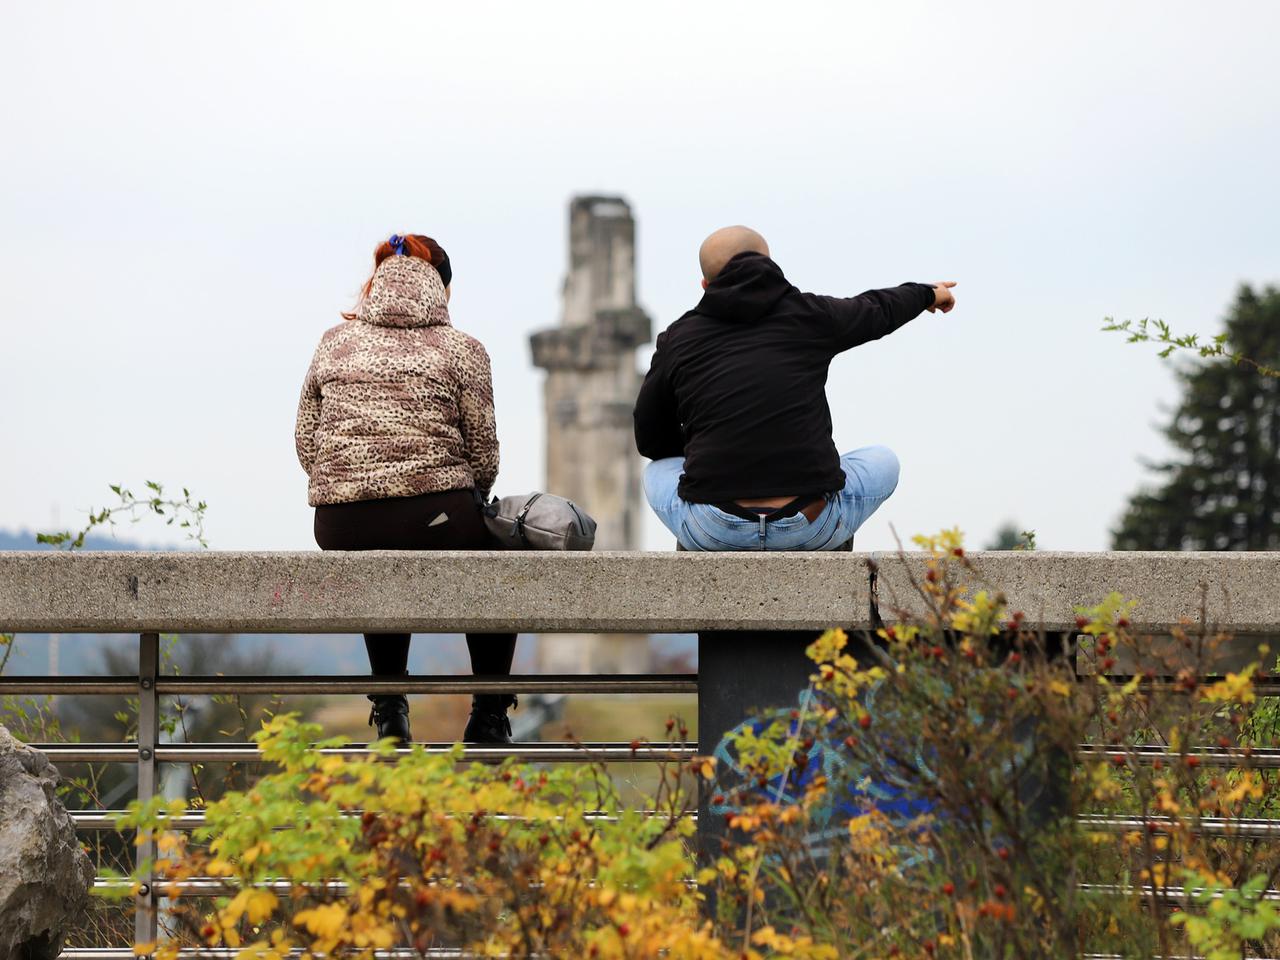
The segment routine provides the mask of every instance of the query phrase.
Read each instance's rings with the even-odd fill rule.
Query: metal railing
[[[157,765],[208,762],[256,763],[263,759],[257,743],[168,743],[161,740],[160,697],[195,694],[331,694],[406,693],[461,694],[484,693],[697,694],[697,675],[684,674],[575,676],[571,675],[483,677],[429,676],[383,679],[360,676],[278,677],[268,676],[167,676],[160,674],[160,633],[146,631],[138,636],[138,676],[30,676],[0,679],[0,693],[59,695],[130,695],[139,698],[136,743],[31,743],[54,763],[121,763],[137,765],[137,800],[144,802],[157,795]],[[462,760],[495,762],[512,757],[525,762],[686,762],[696,755],[695,747],[621,742],[519,742],[508,745],[464,745]],[[135,898],[135,942],[154,943],[159,933],[156,883],[146,868],[156,855],[154,840],[137,843],[136,862],[140,881]],[[70,811],[78,830],[114,830],[114,815],[108,811]],[[214,896],[228,892],[224,881],[196,878],[185,883],[184,894]],[[129,948],[74,948],[63,951],[62,957],[102,958],[133,955]],[[367,743],[321,749],[322,754],[354,758],[375,754]],[[193,810],[172,822],[176,829],[192,829],[203,822],[203,812]],[[414,744],[432,754],[445,755],[456,749],[453,743]],[[120,889],[122,881],[97,879],[95,889]],[[464,956],[446,950],[429,956]],[[410,748],[400,748],[394,754],[407,754]]]
[[[149,632],[138,636],[138,676],[30,676],[0,679],[0,691],[8,693],[66,695],[136,695],[138,699],[138,734],[136,743],[31,743],[54,763],[120,763],[137,765],[137,798],[145,802],[157,793],[157,765],[208,762],[261,763],[261,752],[255,743],[167,743],[160,740],[161,696],[232,693],[277,694],[323,693],[361,695],[372,691],[449,694],[491,693],[698,694],[696,674],[586,676],[566,675],[491,677],[424,676],[382,680],[365,676],[321,676],[313,678],[258,676],[164,676],[159,671],[159,633]],[[511,758],[527,762],[684,762],[697,755],[696,747],[614,742],[527,742],[501,746],[464,745],[462,760],[491,762]],[[141,882],[136,895],[135,936],[137,943],[155,942],[158,934],[157,888],[143,868],[155,857],[154,842],[139,843],[136,856]],[[1280,840],[1280,821],[1203,818],[1196,829],[1220,837],[1259,840]],[[1081,819],[1084,826],[1101,832],[1161,831],[1172,822],[1162,818],[1089,816]],[[1167,748],[1157,745],[1120,748],[1080,743],[1078,755],[1116,757],[1147,764],[1172,757]],[[79,831],[111,831],[121,811],[75,810],[70,814]],[[195,877],[181,883],[182,895],[212,898],[232,892],[224,879]],[[1230,767],[1241,764],[1241,750],[1201,749],[1190,752],[1205,766]],[[67,958],[108,958],[132,956],[130,948],[71,948],[62,953]],[[1280,749],[1260,748],[1249,751],[1249,762],[1258,769],[1280,769]],[[203,811],[193,809],[170,821],[171,828],[193,830],[204,824]],[[375,754],[366,743],[321,749],[324,755],[357,757]],[[94,888],[100,891],[126,889],[132,882],[97,878]],[[449,742],[414,745],[439,756],[457,749]],[[291,886],[287,880],[266,884],[279,892]],[[445,950],[428,956],[459,957],[466,954]],[[1092,884],[1092,892],[1120,890]],[[396,957],[409,954],[388,951],[378,956]],[[1280,891],[1267,891],[1268,898],[1280,898]],[[217,955],[201,950],[199,956]]]
[[[675,675],[458,677],[436,675],[383,680],[364,676],[167,676],[160,673],[160,633],[347,633],[366,625],[382,631],[437,632],[532,630],[547,632],[645,632],[732,629],[767,631],[867,625],[866,555],[663,555],[339,554],[0,554],[0,629],[27,632],[115,632],[138,637],[137,675],[0,678],[0,693],[138,697],[138,731],[136,743],[33,743],[54,762],[115,762],[136,766],[138,799],[156,796],[159,765],[204,762],[258,763],[262,756],[252,743],[163,743],[160,697],[214,694],[517,693],[536,694],[698,695],[699,676]],[[1134,621],[1136,630],[1171,625],[1197,612],[1203,600],[1168,573],[1174,563],[1189,584],[1230,573],[1241,585],[1230,601],[1209,610],[1217,625],[1241,632],[1280,631],[1280,555],[1132,554],[1128,555],[974,554],[995,580],[1009,585],[1009,602],[1057,631],[1072,629],[1075,605],[1095,601],[1113,589],[1133,595],[1153,569],[1160,573]],[[695,748],[611,742],[467,746],[462,758],[489,761],[513,757],[532,762],[656,762],[688,760]],[[159,931],[154,880],[142,871],[156,852],[149,841],[136,848],[140,875],[134,929],[136,943],[154,942]],[[1280,838],[1280,822],[1205,820],[1199,828],[1216,836],[1268,840]],[[879,558],[882,597],[920,574],[910,559]],[[1078,752],[1151,763],[1171,755],[1161,746],[1120,749],[1082,743]],[[1142,818],[1095,817],[1085,824],[1100,831],[1160,830],[1165,824]],[[72,811],[78,830],[99,831],[113,826],[108,810]],[[1227,767],[1241,764],[1240,750],[1195,750],[1204,766]],[[62,956],[95,960],[133,955],[129,948],[71,948]],[[1254,749],[1248,759],[1253,767],[1280,770],[1280,749]],[[215,878],[191,878],[191,893],[214,896],[226,889]],[[204,816],[193,809],[173,822],[176,829],[198,828]],[[345,756],[369,755],[368,745],[354,744],[325,752]],[[1258,695],[1280,696],[1280,679],[1259,681]],[[523,591],[494,591],[493,583],[520,582]],[[383,586],[376,596],[351,585],[371,582]],[[432,743],[424,749],[443,754],[454,746]],[[461,958],[463,952],[444,950],[429,955]],[[394,949],[377,955],[391,957],[415,955]]]

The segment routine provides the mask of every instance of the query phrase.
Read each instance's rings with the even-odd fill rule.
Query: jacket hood
[[[375,271],[368,295],[361,301],[356,310],[357,319],[370,324],[387,327],[419,327],[450,324],[444,285],[436,269],[424,260],[409,256],[392,255],[386,258]]]
[[[793,289],[780,268],[773,260],[763,254],[747,252],[736,255],[708,285],[695,311],[720,319],[753,323],[764,317],[781,298]]]

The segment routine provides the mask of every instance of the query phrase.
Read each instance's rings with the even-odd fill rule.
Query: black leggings
[[[314,536],[322,550],[462,550],[495,548],[480,512],[480,506],[473,490],[457,490],[409,497],[391,498],[318,506],[315,511]],[[509,675],[516,641],[516,634],[466,634],[473,673],[485,675]],[[372,674],[402,676],[407,668],[411,634],[404,633],[364,635]]]

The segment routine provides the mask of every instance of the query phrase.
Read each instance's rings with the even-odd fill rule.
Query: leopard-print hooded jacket
[[[298,459],[310,476],[308,501],[311,506],[474,488],[487,496],[495,482],[499,461],[489,356],[479,341],[451,327],[444,287],[434,266],[411,256],[391,256],[377,267],[368,296],[358,306],[355,318],[326,331],[318,345],[302,389],[295,434]]]

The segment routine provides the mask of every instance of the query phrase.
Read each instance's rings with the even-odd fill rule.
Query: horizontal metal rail
[[[1119,884],[1080,883],[1076,888],[1087,894],[1110,896],[1140,896],[1146,899],[1158,899],[1165,902],[1182,904],[1191,901],[1193,896],[1208,893],[1204,888],[1188,888],[1181,886],[1166,886],[1158,889],[1151,885],[1136,886]],[[1261,892],[1260,897],[1264,901],[1280,902],[1280,889],[1269,888]],[[1219,899],[1224,895],[1223,891],[1213,891],[1210,895],[1210,899]]]
[[[117,830],[117,818],[129,813],[124,810],[70,810],[69,814],[77,830],[89,832]],[[166,829],[177,831],[196,830],[206,823],[205,811],[197,809],[188,809],[183,814],[167,819],[165,823]],[[617,822],[618,816],[595,810],[583,812],[583,818],[589,822]],[[506,814],[488,814],[487,818],[496,821],[521,821],[529,818]],[[680,818],[697,822],[697,810],[687,810]],[[340,817],[355,818],[361,816],[363,811],[353,810],[340,813]],[[653,810],[640,810],[647,819],[667,815]],[[562,816],[550,820],[563,820]]]
[[[1274,840],[1280,838],[1280,820],[1217,818],[1205,817],[1187,825],[1192,832],[1201,835],[1227,837],[1242,839]],[[1164,834],[1176,826],[1175,820],[1167,817],[1132,817],[1097,815],[1083,815],[1079,821],[1081,825],[1102,832],[1124,833],[1152,831]]]
[[[511,758],[527,762],[685,762],[697,756],[696,746],[640,744],[633,746],[623,742],[557,743],[526,742],[507,745],[465,745],[462,754],[464,761],[498,761]],[[183,763],[198,762],[235,762],[248,763],[267,762],[256,743],[206,743],[184,744],[162,743],[155,747],[154,757],[157,762]],[[141,750],[136,744],[32,743],[32,747],[46,754],[51,762],[138,762]],[[347,746],[317,750],[320,755],[352,758],[376,756],[378,752],[363,744],[352,744]],[[393,755],[407,755],[420,746],[432,755],[448,755],[454,748],[453,744],[423,743],[393,751]]]
[[[193,897],[215,897],[233,895],[244,886],[220,877],[192,877],[179,881],[156,880],[157,895],[164,897],[173,895]],[[345,881],[333,880],[310,882],[278,879],[258,881],[251,884],[253,888],[288,895],[295,887],[340,897],[349,895],[349,885]],[[134,889],[135,883],[127,878],[96,878],[91,889],[100,894],[113,894]]]
[[[168,881],[161,879],[155,880],[156,895],[160,897],[189,897],[193,898],[231,896],[244,889],[246,885],[234,882],[227,878],[211,877],[190,877],[182,880]],[[279,878],[252,882],[248,887],[287,896],[299,889],[341,897],[349,896],[352,892],[349,883],[339,880],[327,880],[312,882]],[[112,894],[132,890],[136,885],[128,878],[97,878],[92,889],[101,894]],[[429,885],[435,885],[447,879],[440,876],[427,876],[421,881]],[[695,879],[688,878],[679,882],[689,889],[696,889],[698,885]],[[400,880],[399,889],[411,889],[410,880]],[[583,885],[589,889],[596,887],[598,881],[588,880]],[[528,889],[543,887],[542,882],[528,882]]]
[[[1209,893],[1211,899],[1220,899],[1225,892],[1178,886],[1166,886],[1158,889],[1151,885],[1138,886],[1119,884],[1079,883],[1075,887],[1085,895],[1154,898],[1167,902],[1180,904],[1191,902],[1194,897]],[[192,877],[178,881],[156,880],[157,894],[164,897],[173,894],[181,896],[206,897],[231,895],[244,887],[225,878],[209,877]],[[332,880],[308,882],[285,879],[255,881],[250,886],[284,895],[297,887],[343,896],[351,892],[346,881]],[[99,879],[94,881],[94,889],[100,892],[113,892],[132,889],[134,885],[128,878]],[[1269,888],[1260,894],[1262,900],[1280,903],[1280,889]],[[697,887],[697,881],[690,879],[684,882],[691,888]]]
[[[205,694],[313,695],[324,694],[463,694],[476,693],[615,694],[697,694],[699,681],[696,674],[642,674],[588,675],[562,674],[548,675],[478,676],[428,675],[391,679],[357,675],[275,676],[271,675],[187,676],[159,676],[155,687],[160,695]],[[0,677],[0,692],[8,694],[39,695],[132,695],[137,693],[137,676],[32,676]],[[1159,678],[1144,682],[1142,690],[1181,693],[1188,692],[1180,682]],[[1253,680],[1252,689],[1258,697],[1280,697],[1280,680]],[[1208,675],[1198,678],[1200,688],[1218,682],[1222,677]],[[1109,675],[1108,680],[1118,684],[1132,678]]]
[[[158,676],[155,684],[158,695],[235,694],[292,695],[333,694],[467,694],[474,693],[615,694],[697,694],[697,675],[685,674],[647,675],[643,674],[589,675],[552,675],[480,676],[412,676],[394,679],[352,675],[286,676]],[[0,693],[68,695],[137,695],[138,680],[136,676],[92,677],[31,676],[0,678]]]
[[[370,954],[379,960],[408,960],[419,957],[464,960],[483,956],[452,948],[432,948],[422,953],[407,947],[393,950],[373,950]],[[137,954],[130,948],[80,948],[71,947],[63,949],[59,960],[135,960]],[[178,951],[178,957],[183,960],[231,960],[241,951],[231,948],[183,948]],[[1082,956],[1082,960],[1132,960],[1130,955],[1090,953]],[[1149,960],[1207,960],[1201,955],[1180,954],[1176,958],[1153,955]],[[1241,960],[1276,960],[1271,958],[1248,955]],[[484,954],[485,957],[502,957],[508,955],[500,954]],[[289,956],[301,956],[301,951],[292,951]]]
[[[1280,837],[1280,820],[1205,817],[1186,825],[1194,834],[1242,839],[1274,840]],[[1152,831],[1165,834],[1176,825],[1172,818],[1086,814],[1078,817],[1078,823],[1083,827],[1103,832],[1120,833]],[[117,830],[117,820],[129,812],[124,810],[70,810],[69,814],[77,830],[88,832]],[[182,814],[168,819],[165,824],[166,829],[181,831],[197,830],[206,824],[205,810],[189,809]],[[601,811],[587,811],[582,815],[587,822],[617,822],[617,816]],[[488,818],[497,821],[519,821],[527,819],[516,815],[490,814]],[[668,815],[654,810],[642,810],[642,815],[648,818]],[[362,810],[345,811],[338,816],[351,818],[360,817]],[[688,810],[681,817],[697,822],[697,810]]]
[[[1114,761],[1118,759],[1148,765],[1158,762],[1167,763],[1193,757],[1198,765],[1209,767],[1251,767],[1257,769],[1280,769],[1280,749],[1270,748],[1210,748],[1196,749],[1183,752],[1170,751],[1166,746],[1156,744],[1120,747],[1097,744],[1079,744],[1076,755],[1083,758],[1103,758]]]
[[[67,810],[77,830],[88,832],[118,830],[117,820],[130,812],[126,810]],[[204,825],[205,819],[204,811],[188,809],[184,814],[167,819],[166,828],[175,831],[195,830]]]
[[[371,950],[370,956],[392,960],[415,960],[422,957],[445,960],[468,960],[484,957],[507,957],[511,954],[476,954],[456,948],[430,948],[422,952],[412,948]],[[138,955],[132,947],[90,948],[64,947],[59,956],[60,960],[130,960],[136,960]],[[177,954],[180,960],[232,960],[242,952],[239,948],[220,948],[201,947],[197,948],[181,948]],[[293,950],[287,954],[292,957],[302,957],[303,950]]]
[[[696,744],[674,745],[641,743],[634,747],[629,743],[609,741],[576,744],[528,742],[505,745],[464,745],[463,760],[499,760],[510,757],[529,762],[585,761],[686,761],[697,755]],[[1158,761],[1169,763],[1189,756],[1205,767],[1233,767],[1250,766],[1260,769],[1280,769],[1280,748],[1251,749],[1246,757],[1244,749],[1203,749],[1177,753],[1160,746],[1143,746],[1124,749],[1094,744],[1080,744],[1077,753],[1082,757],[1131,760],[1145,765]],[[155,749],[155,759],[160,762],[180,763],[201,762],[265,762],[256,743],[159,743]],[[52,762],[136,762],[140,747],[127,743],[31,743],[32,747],[45,753]],[[367,744],[351,744],[343,747],[321,749],[320,754],[353,758],[376,754]],[[454,745],[450,743],[420,743],[429,755],[450,753]],[[395,750],[395,755],[407,755],[412,747]]]

